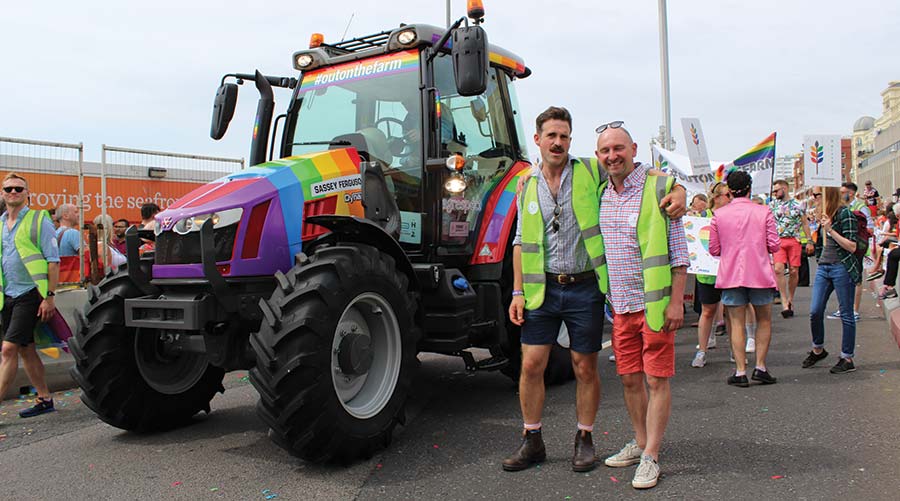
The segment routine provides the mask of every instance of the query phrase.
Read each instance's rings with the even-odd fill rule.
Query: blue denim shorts
[[[570,350],[581,353],[594,353],[600,351],[602,342],[605,297],[599,290],[597,280],[584,280],[573,284],[563,285],[547,280],[545,298],[541,307],[535,310],[525,310],[525,321],[521,330],[521,343],[528,345],[551,345],[557,342],[562,321],[566,323],[570,340]]]
[[[774,298],[774,293],[773,289],[763,288],[738,287],[734,288],[723,289],[721,298],[722,302],[725,306],[743,306],[749,303],[755,306],[761,306],[771,304]]]

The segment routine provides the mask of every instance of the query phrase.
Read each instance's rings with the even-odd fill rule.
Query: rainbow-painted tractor
[[[515,230],[517,177],[529,167],[513,81],[531,73],[517,56],[487,43],[477,7],[447,30],[427,25],[411,25],[329,45],[314,34],[310,49],[292,55],[299,79],[247,74],[227,74],[216,96],[211,136],[221,139],[233,114],[240,82],[254,81],[260,96],[251,151],[251,167],[198,188],[158,215],[155,234],[128,232],[128,265],[95,287],[71,347],[77,363],[72,373],[84,391],[82,400],[106,422],[125,430],[152,431],[177,427],[208,406],[228,370],[250,369],[250,379],[260,396],[258,409],[274,440],[291,453],[312,461],[352,461],[388,444],[395,425],[404,421],[404,407],[417,367],[417,352],[460,355],[469,370],[502,370],[515,379],[519,364],[519,331],[505,319],[512,286],[511,242]],[[281,126],[280,142],[271,137],[272,161],[266,161],[274,103],[272,86],[293,89],[287,112],[274,121]],[[546,376],[549,382],[573,377],[568,351],[557,346]],[[155,238],[154,258],[139,257],[140,238]],[[468,348],[490,349],[479,361]]]

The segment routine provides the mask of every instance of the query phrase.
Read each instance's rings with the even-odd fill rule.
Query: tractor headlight
[[[202,226],[207,220],[211,220],[214,228],[224,227],[239,222],[241,218],[243,210],[242,208],[233,208],[226,210],[217,212],[191,216],[181,219],[173,225],[173,231],[181,235],[200,230]]]
[[[415,30],[406,30],[401,32],[397,35],[397,39],[399,43],[404,45],[408,45],[412,43],[417,39]]]

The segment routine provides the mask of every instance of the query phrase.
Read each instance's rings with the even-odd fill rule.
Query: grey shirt
[[[534,167],[533,176],[536,180],[539,205],[544,224],[544,269],[546,273],[563,274],[573,274],[591,270],[592,268],[589,256],[582,240],[580,230],[573,211],[572,198],[573,161],[575,157],[570,156],[569,161],[562,173],[557,198],[553,197],[548,184],[542,173],[540,164]],[[516,230],[513,246],[522,244],[522,211],[527,209],[522,207],[524,196],[519,196],[517,200],[518,214]],[[560,209],[559,230],[553,231],[553,216],[558,200]]]

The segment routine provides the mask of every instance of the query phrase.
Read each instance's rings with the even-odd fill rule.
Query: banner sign
[[[719,258],[712,256],[709,252],[709,240],[711,228],[711,218],[684,216],[682,220],[685,230],[688,248],[690,263],[687,272],[691,274],[716,275],[718,270]]]
[[[695,118],[682,118],[681,120],[692,171],[695,174],[710,173],[710,162],[706,145],[699,119]]]
[[[841,158],[840,135],[805,135],[803,149],[804,175],[804,186],[826,186],[839,187],[842,181],[841,168]]]
[[[725,180],[729,172],[736,170],[742,170],[749,173],[753,181],[751,194],[768,194],[771,190],[771,179],[774,172],[776,133],[773,132],[770,136],[730,163],[713,162],[712,165],[719,165],[709,173],[695,173],[690,166],[690,162],[686,157],[653,145],[652,152],[655,167],[676,178],[680,184],[684,185],[687,191],[693,193],[707,193],[715,183]]]

